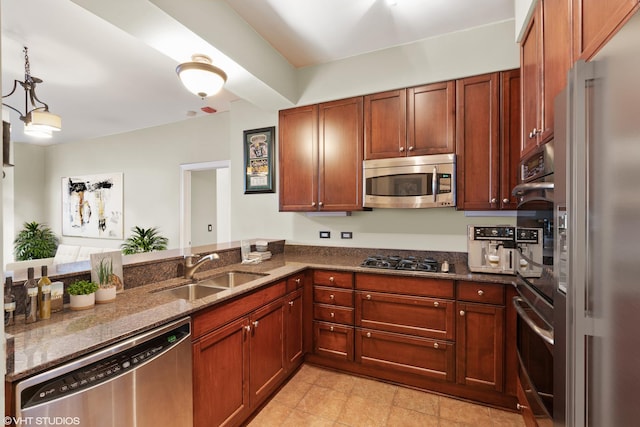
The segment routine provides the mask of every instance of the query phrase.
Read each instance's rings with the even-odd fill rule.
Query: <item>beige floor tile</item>
[[[420,412],[414,411],[397,406],[392,406],[390,412],[387,422],[387,426],[392,427],[439,427],[439,420],[437,416],[430,415]]]
[[[439,412],[439,396],[434,394],[429,393],[403,387],[398,387],[393,400],[393,405],[425,414],[438,417]]]
[[[525,427],[524,419],[521,414],[513,412],[506,411],[490,408],[490,412],[494,427]]]
[[[313,385],[300,401],[295,409],[327,419],[331,421],[335,421],[340,413],[346,402],[348,395],[344,393],[323,387]]]
[[[385,405],[391,405],[398,387],[393,385],[382,382],[364,378],[356,378],[352,393],[354,395],[360,396]]]
[[[351,427],[384,427],[390,412],[391,406],[378,403],[356,395],[350,395],[337,420],[336,421]]]
[[[293,409],[277,402],[271,401],[260,412],[248,425],[250,427],[262,427],[281,426],[289,416]]]
[[[278,426],[287,427],[334,427],[334,422],[318,416],[301,411],[297,410],[293,410],[288,417],[283,423]]]
[[[294,378],[287,383],[273,398],[273,401],[278,402],[293,409],[297,405],[307,392],[312,386],[312,384],[298,380]]]
[[[348,394],[352,391],[356,380],[356,377],[346,374],[330,371],[322,371],[314,383],[316,385],[328,388]]]
[[[327,371],[325,370],[311,365],[303,364],[292,380],[304,382],[312,384],[316,381],[320,374],[321,374]]]
[[[459,422],[457,422],[450,420],[440,418],[439,421],[439,427],[476,427],[472,424],[465,423]]]
[[[483,406],[445,397],[440,397],[439,402],[439,414],[440,418],[461,423],[473,424],[476,427],[492,427],[492,422],[491,415],[488,407]]]

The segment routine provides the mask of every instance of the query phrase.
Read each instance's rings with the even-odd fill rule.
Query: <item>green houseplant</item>
[[[48,226],[34,221],[23,223],[23,229],[19,232],[14,241],[14,253],[17,261],[23,261],[27,260],[47,258],[55,256],[59,239]]]
[[[160,234],[156,227],[152,227],[147,229],[136,226],[132,228],[132,234],[121,246],[123,254],[127,255],[145,252],[159,251],[167,249],[168,239]]]
[[[68,285],[67,291],[70,296],[70,306],[71,310],[83,310],[91,308],[95,305],[95,293],[99,287],[96,283],[86,280],[80,280]]]
[[[113,276],[113,262],[111,258],[103,258],[96,267],[96,271],[98,278],[98,288],[95,295],[95,303],[100,304],[107,303],[115,301],[116,297],[116,283]]]

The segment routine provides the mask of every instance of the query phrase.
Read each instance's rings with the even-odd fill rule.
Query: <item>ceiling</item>
[[[216,47],[229,42],[222,37],[216,40],[190,28],[186,14],[204,14],[213,26],[248,24],[267,44],[251,46],[246,42],[245,51],[255,48],[256,56],[265,54],[264,50],[276,50],[293,69],[316,65],[413,42],[420,39],[514,18],[513,0],[400,0],[392,7],[385,0],[192,0],[177,2],[161,0],[2,0],[2,94],[10,93],[14,79],[24,80],[23,46],[28,46],[31,74],[44,80],[37,88],[37,96],[49,105],[50,111],[62,116],[63,130],[49,140],[39,140],[24,136],[17,114],[11,113],[12,141],[46,144],[85,140],[183,120],[206,114],[199,109],[209,105],[219,112],[228,110],[232,101],[242,98],[247,99],[248,88],[264,86],[264,82],[243,68],[228,48],[224,55]],[[186,91],[176,77],[175,66],[188,58],[175,35],[172,48],[158,41],[157,33],[167,34],[174,29],[198,46],[198,53],[207,53],[230,76],[225,89],[218,95],[202,100]],[[24,112],[24,92],[18,87],[17,93],[2,101]],[[227,10],[234,15],[213,13]]]

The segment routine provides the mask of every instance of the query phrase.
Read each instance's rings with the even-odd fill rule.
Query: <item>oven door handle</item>
[[[525,300],[520,297],[513,297],[513,304],[518,314],[532,330],[546,342],[550,344],[550,345],[554,345],[554,335],[553,330],[548,330],[540,327],[534,322],[520,305],[520,302],[527,304]]]
[[[554,182],[531,182],[529,183],[523,183],[515,186],[512,191],[512,195],[517,196],[523,196],[525,192],[529,191],[544,190],[554,190]]]

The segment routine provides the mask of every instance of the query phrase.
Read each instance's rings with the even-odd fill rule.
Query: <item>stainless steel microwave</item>
[[[364,160],[363,166],[364,207],[377,208],[417,208],[454,207],[456,190],[455,154],[415,156],[398,158]]]

